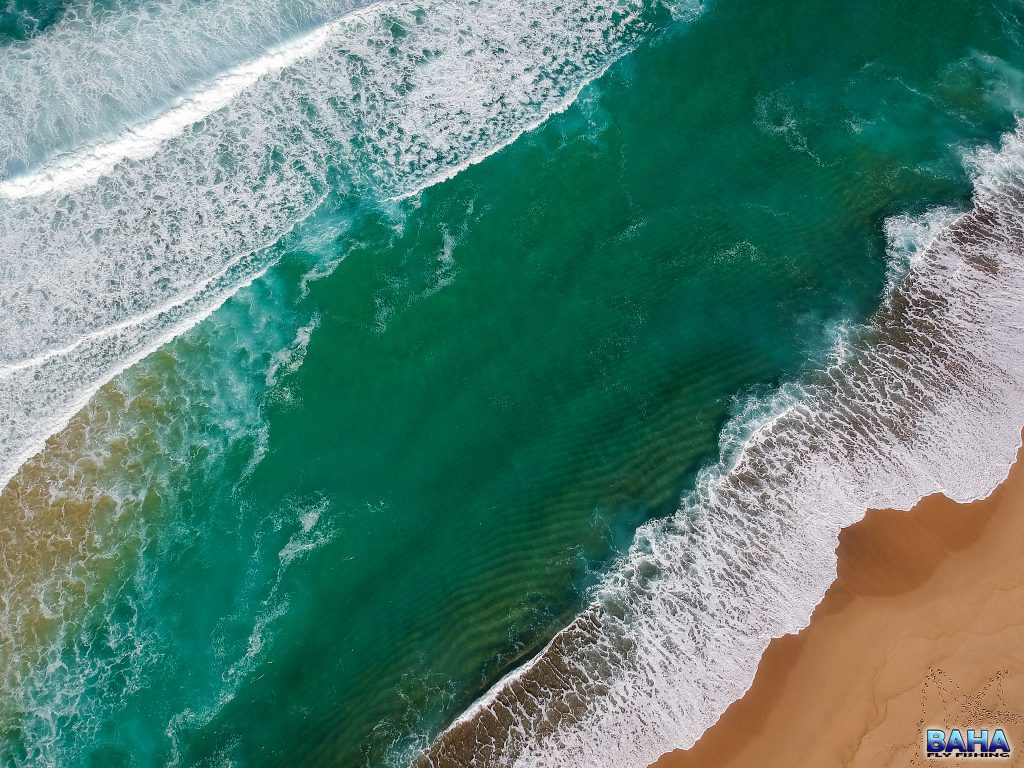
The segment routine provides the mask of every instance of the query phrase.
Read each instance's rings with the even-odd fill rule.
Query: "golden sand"
[[[804,630],[772,641],[762,660],[752,686],[690,750],[667,753],[655,764],[657,768],[832,768],[900,768],[929,765],[985,765],[1024,766],[1024,465],[1021,454],[1007,479],[988,499],[961,506],[939,495],[923,499],[911,512],[875,511],[840,534],[838,576]],[[931,760],[924,755],[924,729],[930,727],[1004,727],[1011,746],[1011,759]]]

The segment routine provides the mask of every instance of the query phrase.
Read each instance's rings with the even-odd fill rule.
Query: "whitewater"
[[[837,341],[833,362],[820,374],[782,388],[769,400],[755,401],[723,431],[721,462],[705,470],[672,518],[642,525],[627,556],[602,582],[590,607],[528,663],[498,683],[414,761],[419,766],[647,766],[672,749],[690,747],[749,686],[769,640],[802,629],[835,577],[838,533],[874,508],[909,509],[921,498],[939,492],[960,503],[986,497],[1005,477],[1019,447],[1024,405],[1024,131],[1020,124],[997,148],[964,153],[974,179],[974,208],[964,214],[940,207],[921,217],[894,216],[886,224],[892,263],[890,285],[881,308],[866,327],[846,330]]]
[[[570,103],[587,83],[658,28],[658,5],[643,2],[480,3],[302,3],[253,6],[162,4],[64,22],[32,40],[0,51],[0,99],[15,106],[0,117],[0,249],[6,255],[0,275],[0,487],[109,379],[202,319],[273,264],[280,240],[321,206],[354,200],[399,201],[495,152]],[[674,517],[642,526],[627,557],[605,578],[589,608],[527,665],[498,683],[424,754],[409,758],[424,765],[645,766],[670,748],[690,746],[748,686],[769,639],[802,628],[834,576],[837,533],[873,507],[907,508],[938,490],[961,502],[986,495],[1001,480],[1017,449],[1024,412],[1023,306],[1024,135],[1018,130],[994,150],[969,155],[976,190],[973,210],[888,220],[894,278],[873,322],[846,337],[825,372],[783,389],[726,428],[720,464],[704,471]],[[267,381],[292,364],[281,358]]]
[[[0,186],[0,248],[7,255],[0,278],[5,310],[0,326],[0,486],[110,378],[203,318],[274,262],[274,245],[327,199],[381,200],[409,196],[496,151],[568,104],[582,87],[656,28],[662,6],[637,0],[624,2],[516,3],[486,0],[470,3],[385,2],[366,6],[330,2],[262,6],[192,5],[143,6],[128,13],[71,19],[24,43],[0,49],[0,101],[13,106],[0,117],[0,167],[8,170]]]

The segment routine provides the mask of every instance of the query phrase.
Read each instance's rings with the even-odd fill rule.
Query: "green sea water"
[[[658,12],[655,32],[583,90],[573,104],[499,152],[405,201],[338,193],[273,247],[276,264],[201,323],[109,383],[3,492],[7,605],[25,608],[4,636],[0,757],[7,766],[379,766],[404,764],[496,681],[538,652],[587,603],[589,590],[628,548],[638,524],[673,512],[700,468],[717,459],[726,422],[826,361],[849,329],[871,318],[895,270],[883,227],[887,218],[943,205],[966,208],[972,190],[961,152],[993,143],[1012,124],[1024,90],[1023,9],[1015,2],[750,2],[715,0],[694,21]],[[30,18],[58,18],[63,11],[40,8]],[[4,34],[42,34],[34,24]]]

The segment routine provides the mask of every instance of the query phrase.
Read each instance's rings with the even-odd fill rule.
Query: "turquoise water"
[[[387,201],[385,173],[355,173],[345,163],[374,152],[374,125],[357,128],[352,154],[337,153],[307,194],[315,211],[268,235],[272,243],[234,298],[107,384],[13,479],[3,494],[5,586],[0,756],[11,766],[380,766],[405,764],[497,680],[535,655],[588,604],[594,587],[627,553],[638,525],[673,513],[701,470],[718,460],[722,429],[784,385],[820,370],[851,330],[872,317],[899,266],[887,248],[885,220],[943,205],[966,209],[973,189],[960,150],[993,144],[1013,123],[1022,84],[1021,12],[1016,3],[748,3],[719,0],[698,14],[652,4],[622,50],[583,59],[597,77],[565,108],[495,153],[406,199]],[[14,7],[3,18],[6,45],[29,46],[62,30],[67,7]]]

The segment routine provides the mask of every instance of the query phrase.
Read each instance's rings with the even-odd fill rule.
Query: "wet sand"
[[[1007,480],[987,499],[960,506],[941,496],[926,497],[911,512],[870,511],[864,520],[842,532],[838,551],[838,577],[802,632],[773,640],[765,653],[752,686],[692,748],[663,755],[655,768],[828,768],[835,766],[874,768],[934,765],[983,765],[1024,766],[1024,465],[1021,452]],[[1012,748],[1011,759],[937,760],[924,756],[924,730],[928,727],[1004,727]]]

